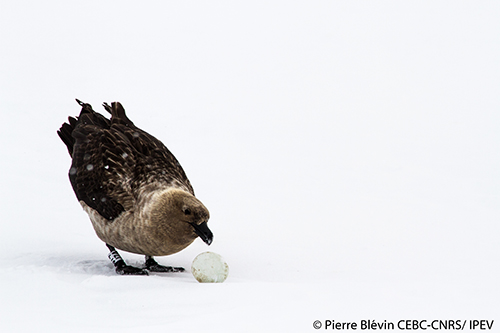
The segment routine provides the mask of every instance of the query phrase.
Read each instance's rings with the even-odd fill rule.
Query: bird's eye
[[[188,208],[187,207],[184,211],[185,216],[186,215],[190,215],[191,213],[190,209]]]

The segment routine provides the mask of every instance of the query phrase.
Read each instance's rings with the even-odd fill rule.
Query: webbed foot
[[[116,249],[108,244],[106,244],[106,245],[110,251],[108,255],[108,257],[111,261],[115,267],[115,270],[117,274],[124,275],[149,275],[147,271],[144,269],[131,266],[127,265],[125,262],[116,250]]]
[[[144,269],[145,269],[152,272],[182,272],[186,270],[182,267],[180,267],[164,266],[159,264],[155,261],[153,257],[149,256],[146,256],[146,260],[145,262]]]
[[[123,265],[117,265],[115,270],[117,271],[115,272],[121,275],[149,275],[147,271],[144,269],[131,266],[127,265],[123,262]]]

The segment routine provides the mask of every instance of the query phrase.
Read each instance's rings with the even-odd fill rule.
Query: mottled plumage
[[[171,254],[179,251],[188,246],[198,235],[210,245],[212,235],[206,224],[209,217],[208,211],[198,199],[194,197],[194,191],[184,171],[178,161],[162,142],[134,125],[128,118],[121,104],[116,102],[110,106],[105,103],[104,107],[112,115],[110,120],[93,110],[90,105],[76,100],[83,107],[78,118],[68,117],[68,123],[63,124],[58,134],[67,147],[72,159],[69,177],[75,193],[83,208],[87,212],[100,239],[113,247],[150,256]]]

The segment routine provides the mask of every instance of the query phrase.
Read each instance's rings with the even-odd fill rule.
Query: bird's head
[[[162,228],[173,237],[181,239],[186,238],[194,240],[196,237],[200,237],[207,245],[211,244],[213,239],[213,235],[207,224],[210,215],[208,209],[204,206],[202,202],[190,193],[180,189],[170,189],[160,194],[153,207],[152,212],[153,221],[157,221]]]

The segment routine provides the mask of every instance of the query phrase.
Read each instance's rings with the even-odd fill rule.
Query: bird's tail
[[[113,102],[112,101],[111,106],[105,102],[103,106],[107,112],[111,114],[111,123],[121,124],[125,125],[129,127],[133,127],[134,125],[132,121],[127,117],[124,109],[120,102]]]
[[[71,157],[73,153],[73,148],[75,143],[75,139],[72,134],[76,127],[83,120],[85,124],[93,124],[97,125],[101,127],[109,127],[109,121],[101,115],[95,112],[90,104],[81,101],[76,99],[77,103],[82,107],[80,114],[77,118],[72,117],[68,117],[68,122],[62,124],[61,128],[56,132],[66,146]]]

